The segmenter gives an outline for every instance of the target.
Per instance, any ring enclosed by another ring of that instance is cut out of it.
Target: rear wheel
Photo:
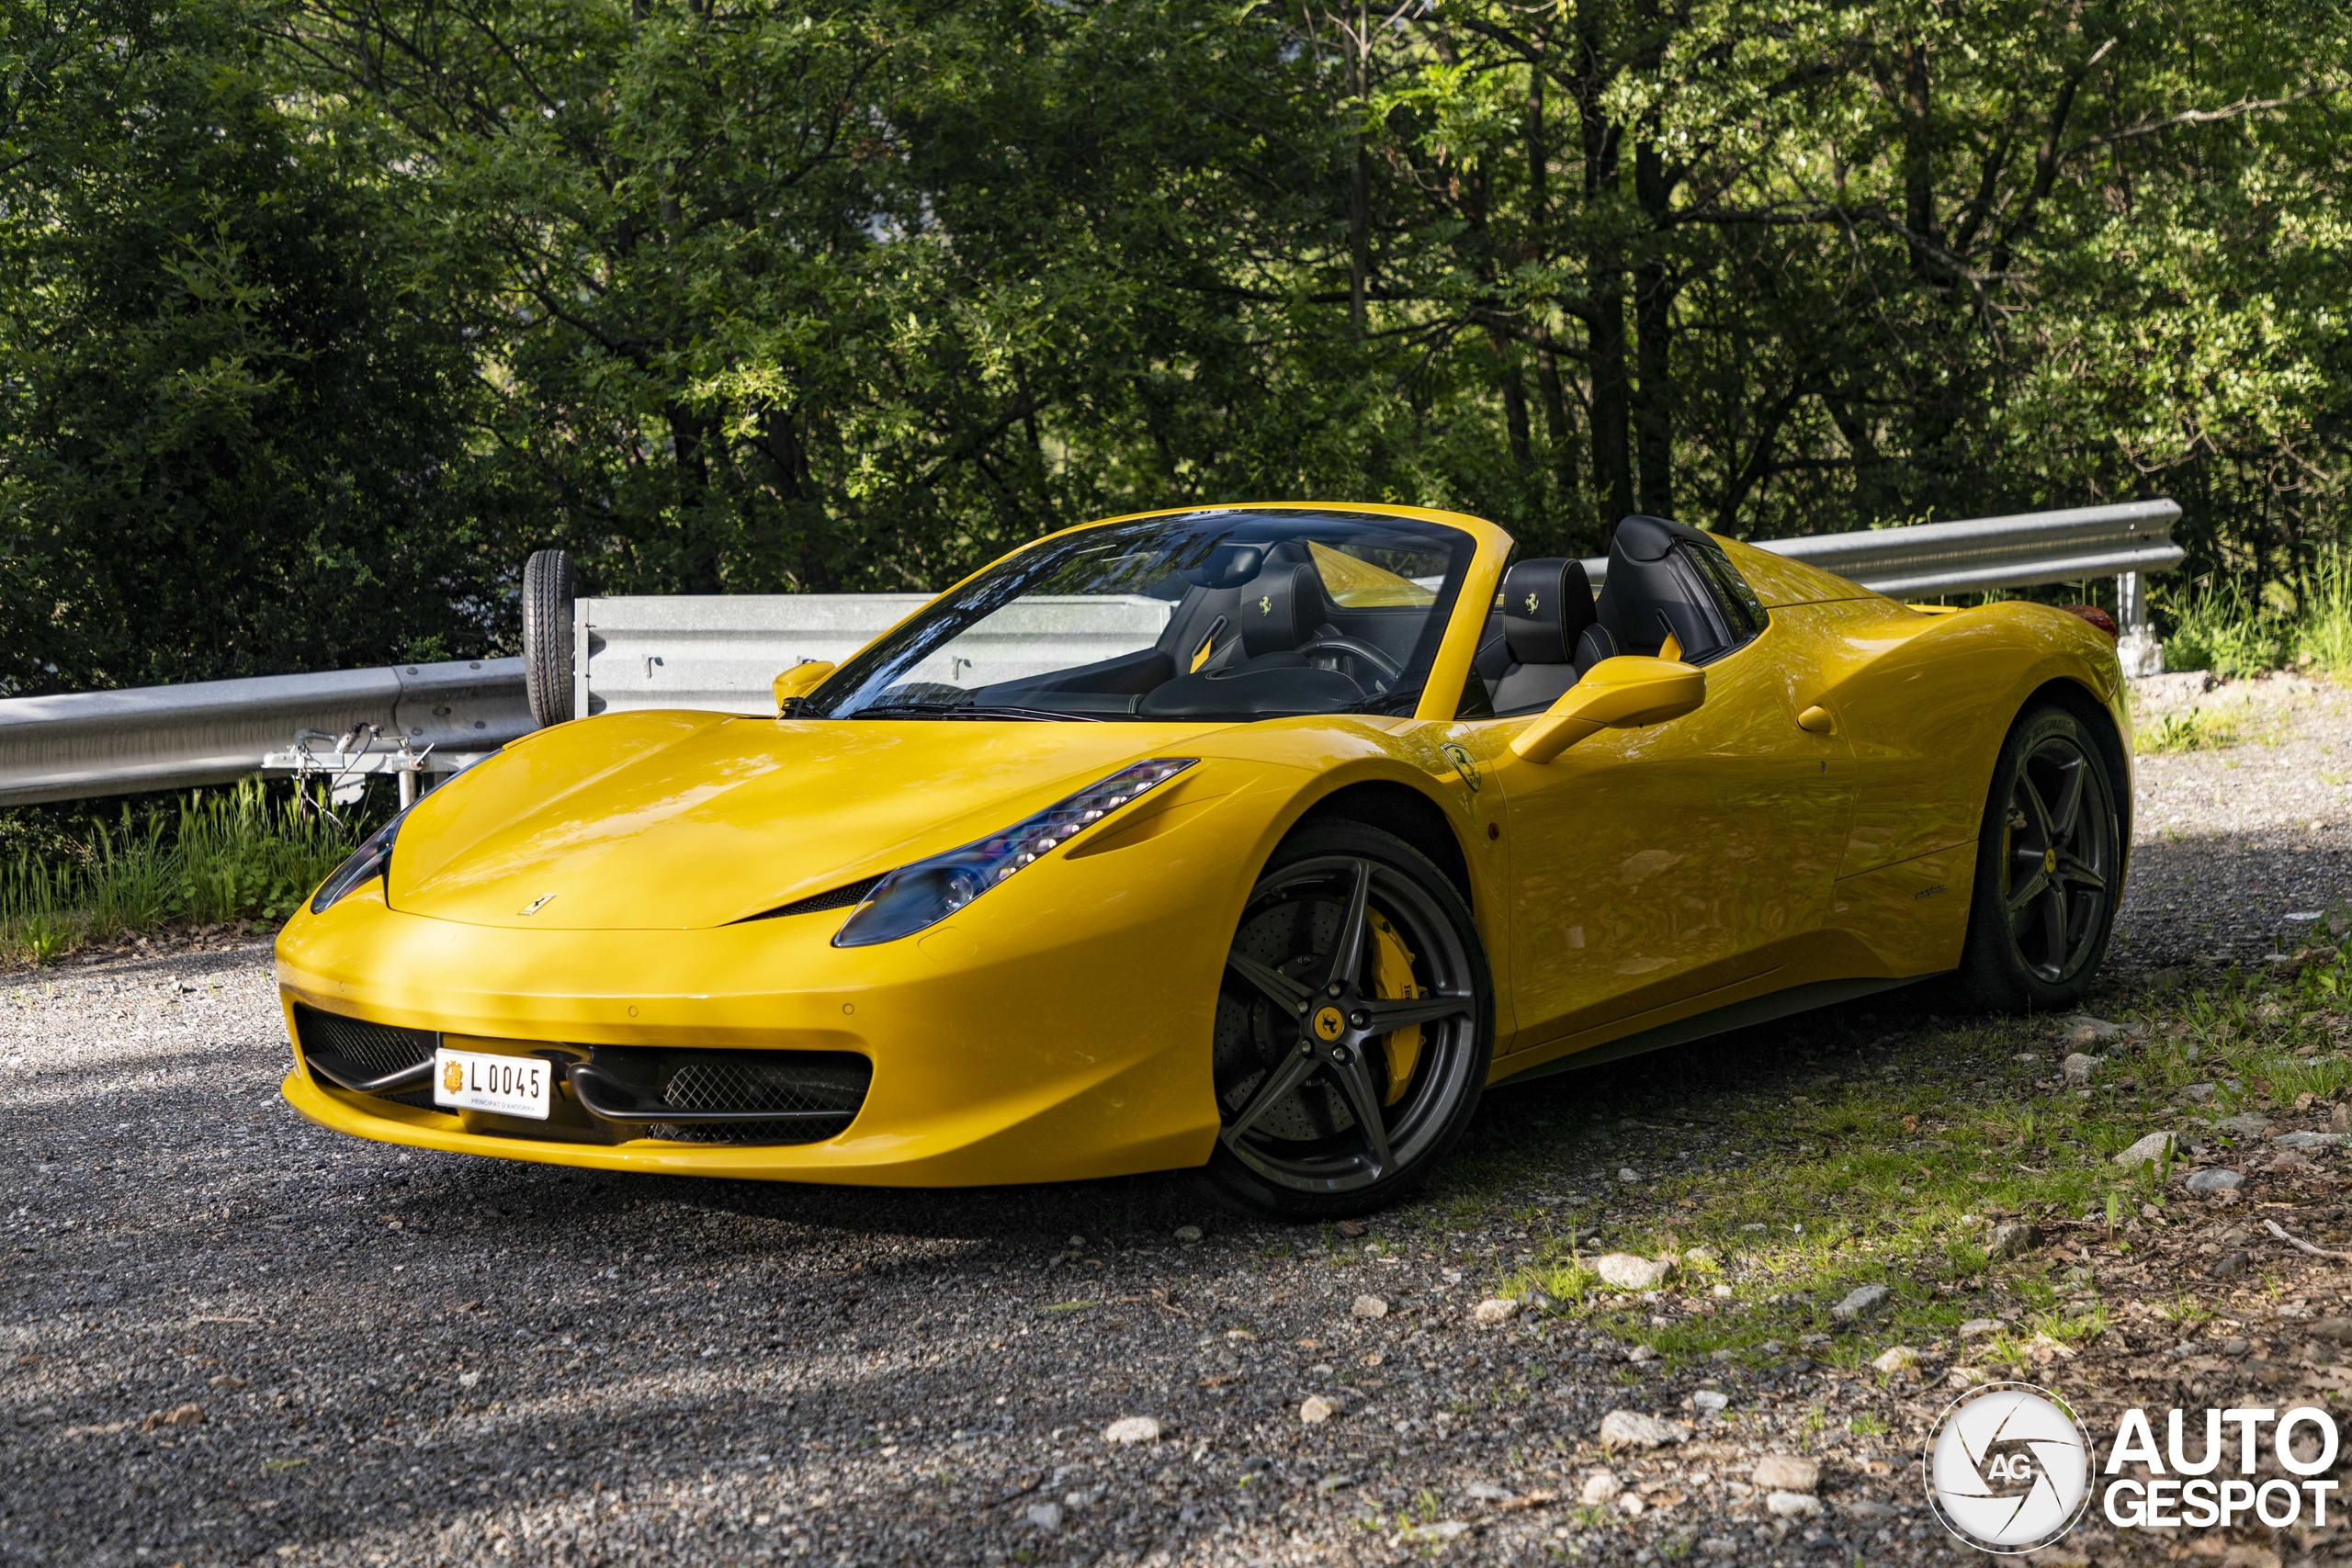
[[[1307,829],[1283,843],[1253,890],[1232,943],[1216,1006],[1213,1076],[1223,1126],[1205,1175],[1218,1196],[1257,1213],[1303,1219],[1345,1216],[1380,1207],[1418,1184],[1467,1129],[1484,1086],[1492,1046],[1492,990],[1476,926],[1457,890],[1422,854],[1394,836],[1351,823]]]
[[[2116,784],[2104,750],[2084,718],[2054,703],[2030,707],[2011,729],[1996,765],[1980,842],[1962,980],[1973,1000],[2000,1011],[2052,1010],[2076,1005],[2088,988],[2109,940],[2121,883],[2123,841]]]

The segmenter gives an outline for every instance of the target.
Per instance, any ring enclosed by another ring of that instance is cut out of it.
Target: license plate
[[[435,1053],[434,1095],[435,1105],[539,1120],[548,1119],[552,1073],[550,1064],[539,1058],[483,1054],[440,1048]]]

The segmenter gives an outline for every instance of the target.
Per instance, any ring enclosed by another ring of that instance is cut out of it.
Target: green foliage
[[[2238,736],[2233,724],[2193,707],[2183,713],[2166,713],[2135,729],[2134,750],[2143,754],[2174,754],[2222,748],[2233,743]]]
[[[277,923],[291,916],[301,901],[357,844],[361,826],[329,815],[320,798],[275,795],[259,783],[246,783],[225,794],[193,794],[168,818],[158,813],[138,822],[127,809],[117,825],[100,825],[69,852],[22,852],[0,869],[0,961],[45,964],[78,947],[174,923],[215,923],[248,919]]]
[[[529,547],[567,543],[601,591],[933,588],[1015,543],[1093,514],[1186,502],[1315,497],[1445,504],[1496,517],[1532,549],[1590,551],[1635,506],[1741,534],[1792,534],[2168,491],[2181,498],[2190,570],[2244,595],[2169,606],[2216,667],[2352,658],[2340,544],[2348,421],[2338,113],[2351,55],[2339,9],[2196,0],[1926,9],[1913,2],[1531,7],[1478,0],[1386,13],[1167,0],[916,7],[891,0],[72,0],[1,14],[0,400],[0,681],[18,691],[487,652],[512,638],[514,567]]]
[[[2339,676],[2352,672],[2352,553],[2332,549],[2320,555],[2298,581],[2274,582],[2267,596],[2259,595],[2236,580],[2210,582],[2164,596],[2160,602],[2169,626],[2166,640],[2166,665],[2178,670],[2210,670],[2220,676],[2245,677],[2283,668],[2311,668]]]
[[[0,692],[175,681],[444,656],[483,641],[480,598],[509,563],[469,555],[477,533],[455,474],[464,468],[476,355],[446,310],[443,258],[418,251],[383,167],[398,149],[288,111],[280,63],[263,42],[270,10],[238,0],[87,0],[0,9],[0,59],[12,87],[0,125]]]

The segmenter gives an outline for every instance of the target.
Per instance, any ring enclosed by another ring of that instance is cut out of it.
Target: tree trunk
[[[1587,260],[1590,296],[1586,310],[1591,360],[1591,485],[1596,500],[1607,512],[1604,527],[1634,509],[1628,446],[1628,400],[1623,265],[1618,245],[1606,236],[1589,247]],[[1604,87],[1598,6],[1582,6],[1575,14],[1579,56],[1576,84],[1584,155],[1584,189],[1586,213],[1606,226],[1619,183],[1619,127],[1607,119],[1600,102]]]
[[[664,410],[673,442],[673,456],[678,486],[677,507],[680,538],[681,592],[712,595],[723,592],[718,525],[711,502],[707,456],[703,425],[687,409],[673,403]]]
[[[1671,319],[1674,287],[1660,248],[1667,221],[1669,190],[1664,163],[1654,144],[1646,140],[1635,149],[1635,193],[1646,222],[1645,254],[1636,269],[1634,293],[1639,381],[1637,446],[1640,509],[1655,516],[1673,515],[1672,454],[1675,390],[1671,365]]]
[[[1489,327],[1489,340],[1498,360],[1498,377],[1505,411],[1509,445],[1514,466],[1522,479],[1532,474],[1534,467],[1530,420],[1521,369],[1511,343],[1500,329]]]

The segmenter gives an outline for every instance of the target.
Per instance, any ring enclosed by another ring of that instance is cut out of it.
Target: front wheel
[[[2045,703],[2029,708],[2012,728],[1997,761],[1979,846],[1962,981],[1972,999],[1996,1011],[2053,1011],[2077,1005],[2087,990],[2110,936],[2120,891],[2124,847],[2116,785],[2105,751],[2085,720],[2059,705]]]
[[[1333,824],[1303,829],[1279,848],[1251,894],[1232,943],[1216,1005],[1212,1071],[1222,1126],[1205,1176],[1218,1197],[1257,1213],[1295,1219],[1337,1218],[1374,1210],[1418,1185],[1466,1130],[1485,1085],[1494,1035],[1491,983],[1475,923],[1458,891],[1425,856],[1395,836],[1355,824]]]

